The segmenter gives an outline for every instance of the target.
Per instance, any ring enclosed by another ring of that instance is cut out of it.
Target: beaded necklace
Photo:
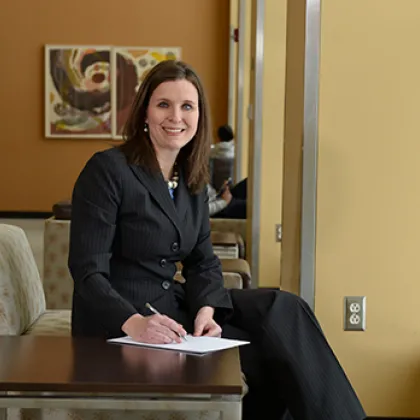
[[[179,179],[178,172],[176,168],[176,166],[174,166],[173,174],[172,175],[171,179],[167,181],[168,189],[173,200],[174,198],[174,190],[178,187],[178,183]]]

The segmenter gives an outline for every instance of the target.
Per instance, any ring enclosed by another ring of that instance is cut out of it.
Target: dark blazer
[[[149,302],[163,313],[176,318],[182,307],[192,320],[200,308],[207,305],[216,308],[215,318],[220,324],[232,310],[230,295],[223,286],[223,278],[219,259],[214,255],[211,243],[207,196],[205,191],[194,196],[188,190],[181,170],[175,201],[171,198],[166,184],[161,173],[154,174],[138,165],[128,164],[125,156],[118,147],[95,154],[87,163],[77,179],[72,196],[72,214],[70,236],[69,266],[74,282],[72,321],[72,335],[111,337],[122,336],[121,326],[133,314],[151,315],[144,303]],[[183,263],[183,274],[187,281],[183,287],[173,283],[178,260]]]

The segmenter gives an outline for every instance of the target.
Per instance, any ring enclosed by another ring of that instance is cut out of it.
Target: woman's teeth
[[[183,129],[175,129],[165,128],[163,129],[169,133],[180,133],[185,130]]]

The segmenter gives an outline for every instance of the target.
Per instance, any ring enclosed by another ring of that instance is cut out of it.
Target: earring
[[[144,132],[148,132],[148,126],[146,122],[144,125]]]

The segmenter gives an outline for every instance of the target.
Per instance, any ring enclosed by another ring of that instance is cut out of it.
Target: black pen
[[[149,304],[151,303],[146,303],[145,305],[149,310],[155,314],[160,315],[162,315],[151,305]],[[185,336],[182,336],[180,333],[176,332],[177,335],[182,339],[186,341],[187,341]]]

